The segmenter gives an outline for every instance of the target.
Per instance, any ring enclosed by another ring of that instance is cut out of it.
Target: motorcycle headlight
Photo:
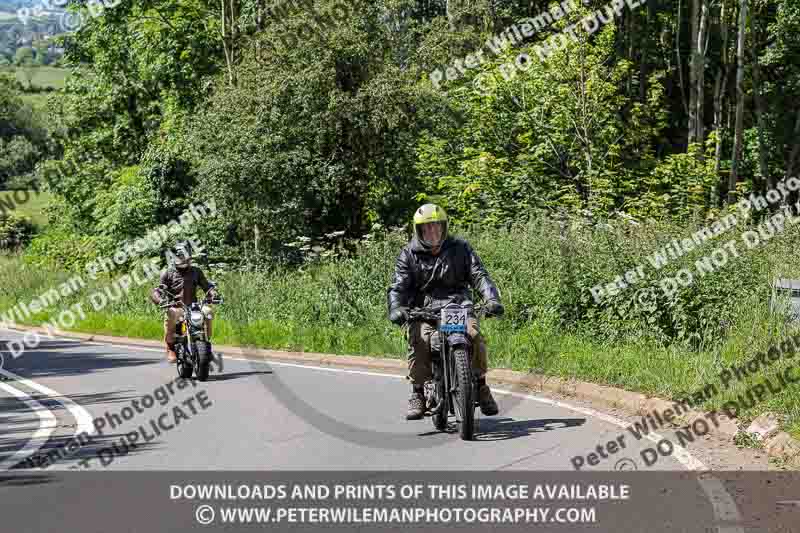
[[[193,311],[190,315],[190,320],[193,326],[198,326],[202,325],[203,319],[202,313],[198,311]]]

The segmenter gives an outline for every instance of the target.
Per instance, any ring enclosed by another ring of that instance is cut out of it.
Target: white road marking
[[[698,481],[711,502],[718,520],[734,522],[742,521],[735,502],[722,484],[718,479],[701,477]],[[495,392],[560,407],[566,409],[600,419],[622,428],[627,428],[630,424],[620,419],[593,409],[576,406],[557,400],[493,388]],[[257,360],[224,356],[228,359],[253,363],[309,369],[322,371],[355,374],[400,379],[405,379],[404,375],[321,367],[312,365]],[[683,449],[675,448],[673,454],[680,463],[689,470],[700,471],[710,471],[706,465]],[[94,341],[85,341],[86,344],[124,348],[131,350],[143,351],[164,352],[158,349],[112,344],[106,344]],[[744,533],[744,529],[740,526],[718,526],[717,533]],[[646,437],[655,443],[659,442],[663,437],[656,433],[649,433]],[[94,430],[91,417],[87,412],[90,430]],[[35,384],[37,388],[47,389],[41,385]]]
[[[57,421],[55,415],[48,409],[35,399],[25,392],[12,386],[7,383],[0,381],[0,388],[11,394],[22,401],[35,412],[39,419],[39,427],[23,448],[17,450],[14,454],[0,462],[0,470],[7,470],[36,453],[47,441],[57,425]],[[7,375],[8,373],[0,369],[0,373]]]
[[[597,418],[624,429],[632,424],[615,417],[590,408],[576,406],[562,401],[515,392],[493,387],[492,391],[501,394],[534,401],[574,411],[592,417]],[[259,360],[234,357],[226,355],[224,359],[246,362],[306,369],[328,372],[353,374],[400,379],[405,379],[405,375],[343,369],[296,363],[279,362],[267,360]],[[675,447],[673,454],[678,462],[688,470],[697,471],[705,471],[710,470],[704,463],[689,453],[685,448]],[[656,444],[664,438],[659,433],[652,432],[645,436]],[[111,345],[136,350],[156,351],[163,352],[159,349],[134,347],[123,345]],[[110,345],[94,342],[90,343],[105,346]]]
[[[93,419],[90,413],[86,409],[79,405],[69,398],[58,392],[34,381],[15,374],[4,369],[0,369],[0,373],[28,387],[43,393],[61,404],[70,412],[77,423],[75,437],[82,432],[92,435],[96,431],[93,424]]]
[[[46,443],[56,424],[56,418],[51,412],[24,392],[4,383],[0,383],[2,387],[26,402],[40,417],[41,421],[40,427],[26,446],[11,457],[0,463],[0,468],[7,469],[16,464],[21,460],[34,454]],[[91,414],[84,408],[57,391],[4,369],[0,367],[0,374],[32,389],[42,393],[51,399],[59,403],[67,409],[76,421],[76,428],[73,436],[76,437],[83,432],[93,436],[96,432]],[[31,446],[32,442],[38,442],[37,446]]]

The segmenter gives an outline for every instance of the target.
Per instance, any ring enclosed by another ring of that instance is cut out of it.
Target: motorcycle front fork
[[[432,353],[432,369],[433,379],[424,383],[424,396],[426,400],[426,407],[433,412],[438,412],[444,402],[444,379],[441,355],[437,352]]]
[[[433,380],[425,383],[424,387],[428,408],[432,410],[437,407],[437,388],[442,391],[438,396],[443,402],[445,391],[443,359],[440,353],[434,352],[432,355],[432,366]],[[478,377],[473,369],[471,379],[473,390],[473,395],[475,398],[475,406],[479,405],[479,401],[477,397],[478,383]],[[450,407],[451,414],[454,414],[452,404]]]

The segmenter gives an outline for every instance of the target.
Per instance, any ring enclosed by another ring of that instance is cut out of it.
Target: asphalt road
[[[624,435],[625,447],[581,471],[602,477],[610,470],[641,470],[637,472],[615,472],[616,476],[650,473],[638,491],[649,495],[633,507],[620,508],[612,528],[610,514],[604,517],[612,531],[716,531],[728,533],[794,530],[763,527],[765,520],[794,521],[800,513],[790,501],[776,514],[774,502],[800,487],[800,478],[784,479],[786,487],[774,492],[778,484],[757,475],[738,481],[740,489],[713,477],[704,481],[664,471],[706,470],[705,465],[684,450],[662,458],[651,469],[641,465],[640,450],[654,446],[661,436],[634,439],[626,429],[629,423],[592,409],[544,397],[495,389],[500,415],[479,418],[476,441],[463,442],[456,433],[435,432],[429,418],[415,422],[404,419],[409,386],[402,376],[377,372],[313,367],[282,362],[257,362],[226,357],[224,373],[213,372],[208,382],[176,380],[175,367],[164,362],[161,350],[51,339],[15,358],[6,350],[0,376],[0,502],[0,509],[32,531],[49,531],[61,516],[69,516],[70,530],[111,532],[119,522],[136,524],[125,531],[169,531],[194,529],[192,502],[187,501],[179,514],[171,513],[166,491],[178,471],[194,479],[202,472],[217,481],[230,481],[263,472],[270,480],[330,470],[327,480],[350,473],[367,472],[366,476],[414,475],[418,472],[486,472],[486,476],[511,475],[526,480],[564,479],[574,474],[572,458],[589,454]],[[109,489],[107,472],[127,472],[123,482],[143,502],[132,507],[119,491]],[[97,515],[76,512],[89,498]],[[20,339],[20,332],[0,331],[3,340]],[[743,517],[758,516],[756,526],[741,527]],[[48,501],[48,513],[37,515],[43,501]],[[693,524],[695,528],[676,527],[681,521]],[[54,483],[54,475],[70,475]],[[526,478],[523,471],[539,472]],[[86,472],[77,478],[70,471]]]
[[[213,373],[208,383],[195,382],[179,390],[174,368],[162,360],[162,352],[146,348],[103,345],[67,340],[44,340],[40,347],[14,359],[5,351],[5,386],[0,388],[0,462],[6,463],[37,447],[39,456],[55,448],[64,446],[80,431],[100,426],[91,440],[48,468],[159,470],[167,469],[318,470],[376,469],[399,470],[435,469],[446,470],[572,470],[572,457],[591,454],[598,445],[623,438],[625,446],[593,466],[585,464],[581,470],[629,469],[624,457],[641,462],[639,450],[656,445],[654,440],[637,440],[605,415],[540,397],[496,393],[500,415],[479,418],[476,442],[463,442],[456,434],[435,432],[429,417],[419,421],[404,420],[409,386],[402,376],[371,372],[312,367],[282,363],[261,363],[227,358],[224,373]],[[680,470],[697,464],[693,457],[663,456],[652,469]],[[97,452],[118,443],[112,461]],[[138,431],[132,446],[125,447],[120,438]],[[19,332],[4,331],[5,340],[21,337]],[[153,400],[146,409],[140,400],[149,394]],[[156,389],[164,389],[160,399],[153,396]],[[130,406],[139,399],[138,409]]]

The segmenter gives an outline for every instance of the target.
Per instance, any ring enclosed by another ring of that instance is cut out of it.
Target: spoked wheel
[[[466,350],[462,348],[453,349],[453,364],[455,367],[455,387],[452,396],[460,423],[460,435],[462,440],[470,441],[474,439],[474,433],[475,419],[474,415],[475,409],[474,388],[472,385],[472,374],[471,363]]]

